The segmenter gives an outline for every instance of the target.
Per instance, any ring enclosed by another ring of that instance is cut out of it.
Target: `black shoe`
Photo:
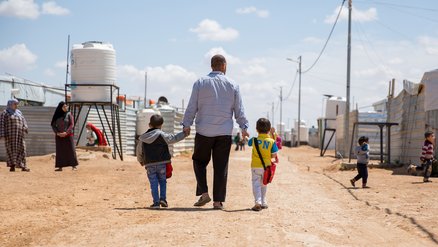
[[[353,187],[355,187],[355,179],[351,179],[350,182]]]
[[[218,203],[220,204],[213,205],[213,209],[216,210],[223,210],[224,208],[223,203],[221,202]]]
[[[30,169],[26,167],[23,167],[22,170],[24,172],[30,172]]]
[[[150,204],[150,208],[155,209],[159,209],[160,207],[160,203],[158,202],[154,202],[151,206]]]
[[[201,196],[198,201],[193,205],[197,207],[203,206],[212,200],[211,199],[208,195],[205,196]]]
[[[10,171],[9,169],[10,172],[15,172],[15,167],[10,167]]]
[[[58,167],[60,168],[55,169],[56,172],[62,171],[62,167]]]
[[[167,208],[168,206],[168,204],[166,200],[160,200],[159,204],[160,204],[161,207]]]

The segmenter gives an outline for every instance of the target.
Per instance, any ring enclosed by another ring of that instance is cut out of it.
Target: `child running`
[[[357,167],[358,175],[352,179],[350,181],[352,186],[355,187],[355,182],[361,179],[362,177],[362,188],[367,189],[365,188],[369,188],[367,185],[368,171],[367,167],[369,160],[369,152],[368,137],[364,136],[361,136],[358,141],[359,145],[355,147],[355,153],[357,157]]]
[[[252,149],[252,159],[251,166],[252,180],[252,184],[253,192],[255,200],[255,204],[252,210],[255,211],[260,211],[268,208],[268,206],[266,198],[267,186],[263,184],[263,180],[264,170],[262,162],[259,156],[255,145],[258,145],[261,155],[266,166],[271,166],[271,159],[277,157],[278,148],[274,139],[270,138],[269,133],[271,126],[270,121],[265,118],[261,118],[257,121],[256,128],[258,134],[258,138],[251,138],[248,143],[248,146],[254,146]],[[257,143],[254,142],[257,140]]]
[[[168,144],[172,144],[181,141],[186,137],[183,131],[175,135],[163,132],[161,129],[164,121],[162,116],[156,114],[151,116],[149,125],[150,129],[139,137],[139,142],[137,146],[137,159],[140,164],[146,168],[147,174],[149,180],[153,199],[153,204],[149,207],[156,209],[160,208],[160,206],[166,208],[168,207],[166,196],[166,166],[171,163],[171,155],[169,151]]]
[[[426,182],[431,182],[429,178],[432,172],[432,163],[434,159],[434,147],[435,137],[433,132],[431,131],[427,131],[424,136],[425,136],[425,140],[423,145],[422,147],[422,151],[420,159],[423,163],[424,171],[424,175],[423,182],[428,183]]]

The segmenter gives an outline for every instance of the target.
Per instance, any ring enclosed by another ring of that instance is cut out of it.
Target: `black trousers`
[[[357,181],[362,178],[362,183],[365,184],[367,183],[368,173],[367,164],[365,164],[357,163],[357,165],[358,175],[353,179],[356,181]]]
[[[207,137],[196,133],[195,140],[195,145],[193,157],[192,156],[194,170],[197,182],[196,195],[198,196],[208,192],[207,177],[207,167],[212,157],[213,161],[214,176],[213,177],[213,201],[221,202],[225,202],[227,181],[228,169],[229,156],[231,148],[232,142],[231,136],[227,136]]]

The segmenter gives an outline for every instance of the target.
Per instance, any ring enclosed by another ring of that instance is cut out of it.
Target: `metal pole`
[[[300,137],[301,115],[301,80],[301,64],[302,58],[303,57],[299,56],[299,87],[298,104],[298,126],[297,143],[298,148],[300,145]]]
[[[272,126],[274,126],[274,102],[272,102]]]
[[[282,91],[283,87],[280,87],[280,122],[279,124],[280,128],[279,133],[281,138],[283,138],[282,131],[283,133],[282,128],[282,108],[283,96]]]
[[[347,72],[346,93],[346,104],[344,118],[344,143],[348,143],[349,137],[349,123],[350,115],[349,117],[350,109],[350,81],[351,59],[351,30],[352,0],[349,0],[349,4],[348,7],[349,11],[348,20],[348,35],[347,56]],[[344,147],[346,153],[348,149],[346,144]]]
[[[68,82],[69,66],[69,56],[70,40],[70,35],[68,35],[68,41],[67,50],[66,65],[66,75],[65,84],[69,83]],[[67,94],[66,97],[67,99]],[[67,103],[67,100],[66,101]]]
[[[148,107],[147,106],[147,70],[145,73],[145,84],[144,99],[144,108]]]

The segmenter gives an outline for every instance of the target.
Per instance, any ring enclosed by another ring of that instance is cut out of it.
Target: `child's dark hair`
[[[426,138],[427,138],[434,134],[434,132],[432,131],[426,131],[424,135],[425,137]]]
[[[265,133],[263,134],[269,133],[269,132],[271,128],[271,124],[269,120],[265,118],[259,118],[256,124],[256,130],[260,133]]]
[[[358,140],[359,145],[361,145],[365,142],[368,142],[369,140],[369,138],[365,136],[361,136]]]
[[[151,116],[150,120],[150,124],[152,128],[158,128],[162,126],[164,122],[163,117],[161,115],[155,114]]]

